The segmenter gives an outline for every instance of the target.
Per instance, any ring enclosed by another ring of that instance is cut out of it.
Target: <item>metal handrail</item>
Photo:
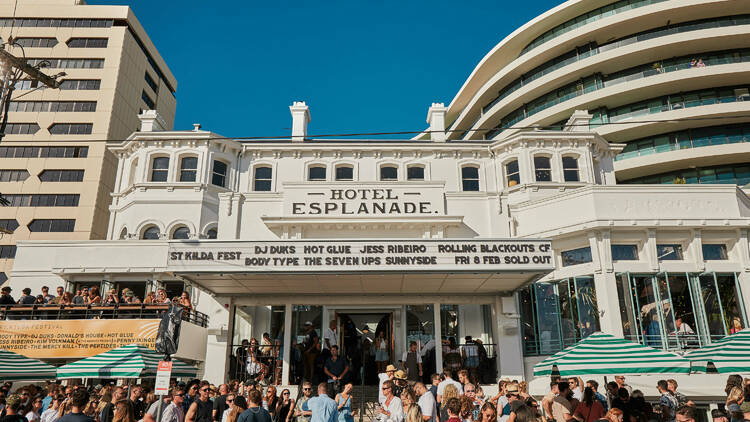
[[[68,319],[107,319],[130,318],[138,319],[147,318],[161,318],[163,312],[169,309],[169,304],[125,304],[103,305],[86,305],[34,304],[28,305],[17,304],[13,305],[0,305],[0,320],[45,320]],[[205,328],[208,324],[208,316],[200,312],[183,308],[182,320]]]

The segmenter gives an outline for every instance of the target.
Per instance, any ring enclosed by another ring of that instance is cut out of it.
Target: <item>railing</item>
[[[262,382],[274,385],[280,385],[282,374],[282,360],[280,355],[284,350],[278,345],[258,345],[256,351],[258,354],[258,361],[265,366],[266,374]],[[242,381],[246,381],[250,378],[246,369],[247,363],[247,357],[250,356],[249,352],[244,353],[239,359],[240,349],[244,346],[241,344],[234,344],[230,346],[231,352],[228,379],[234,379]],[[293,373],[296,369],[294,363],[290,369]]]
[[[18,305],[0,305],[0,320],[45,320],[68,319],[138,319],[161,318],[164,312],[168,310],[169,304],[126,304],[104,305],[68,305],[46,304]],[[205,328],[208,324],[208,316],[200,312],[183,308],[182,320]]]

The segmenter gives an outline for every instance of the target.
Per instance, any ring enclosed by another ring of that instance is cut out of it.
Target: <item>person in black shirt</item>
[[[28,305],[33,304],[37,301],[35,296],[31,296],[31,289],[29,288],[25,288],[23,289],[22,290],[22,295],[18,300],[18,304]]]
[[[5,412],[5,416],[0,418],[0,422],[27,422],[27,419],[23,416],[18,414],[19,408],[20,410],[22,404],[22,400],[20,396],[16,394],[14,394],[6,398]]]
[[[72,393],[71,402],[71,413],[65,415],[58,420],[58,422],[94,422],[94,420],[82,413],[89,400],[89,394],[87,390],[83,388],[79,388]]]
[[[114,413],[115,405],[118,401],[126,398],[126,392],[123,388],[118,386],[113,389],[112,394],[112,398],[110,402],[105,405],[100,413],[99,418],[99,422],[112,422],[114,417]]]
[[[213,421],[220,422],[225,411],[229,406],[226,402],[227,395],[229,391],[228,384],[221,384],[218,388],[219,396],[214,398],[213,403]]]
[[[137,385],[131,388],[129,402],[133,410],[134,417],[137,422],[142,419],[146,409],[145,401],[140,400],[142,396],[143,390],[141,386]]]
[[[612,408],[617,408],[623,412],[623,421],[627,422],[631,420],[630,418],[634,413],[633,404],[632,406],[630,395],[626,388],[619,388],[617,392],[617,396],[612,402]]]
[[[209,391],[210,385],[204,380],[200,385],[198,392],[198,397],[191,405],[185,417],[185,422],[212,422],[212,415],[213,407],[211,402],[209,399]]]
[[[12,289],[8,286],[4,286],[0,291],[0,305],[15,305],[16,301],[14,300],[10,294],[10,293]]]

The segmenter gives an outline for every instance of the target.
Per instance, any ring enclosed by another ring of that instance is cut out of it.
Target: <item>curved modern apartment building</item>
[[[482,59],[453,100],[447,111],[448,140],[499,140],[530,126],[563,126],[575,110],[587,110],[593,116],[588,126],[611,142],[626,143],[625,149],[616,157],[615,169],[618,183],[735,183],[743,186],[750,181],[750,4],[743,0],[571,0],[537,17],[505,38]]]

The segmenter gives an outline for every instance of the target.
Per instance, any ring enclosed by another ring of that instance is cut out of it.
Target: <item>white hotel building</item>
[[[431,130],[412,140],[339,140],[307,138],[308,108],[303,102],[292,104],[293,135],[287,140],[237,141],[204,130],[164,131],[156,113],[141,114],[142,129],[111,149],[119,159],[106,241],[20,241],[11,279],[14,287],[100,282],[188,283],[198,310],[210,315],[204,377],[217,383],[236,374],[235,353],[240,341],[268,332],[281,346],[282,385],[294,383],[299,372],[292,345],[304,337],[304,321],[311,321],[320,334],[333,319],[345,330],[367,326],[386,335],[393,360],[397,362],[411,340],[481,338],[490,353],[490,378],[532,378],[531,368],[537,361],[598,330],[661,348],[676,350],[698,347],[730,333],[734,324],[747,328],[750,303],[750,199],[740,186],[750,182],[750,102],[748,98],[750,7],[746,1],[670,0],[573,1],[565,3],[521,27],[495,47],[479,64],[448,108],[434,103],[426,115]],[[675,336],[677,319],[693,328],[695,335]],[[442,349],[435,349],[436,367],[443,362]],[[522,129],[556,124],[560,129]]]

